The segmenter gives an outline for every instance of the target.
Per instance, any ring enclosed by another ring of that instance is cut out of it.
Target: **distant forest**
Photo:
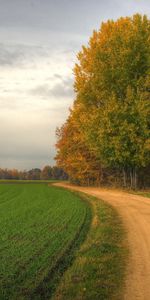
[[[5,179],[24,180],[64,180],[68,179],[68,178],[67,174],[63,171],[63,169],[56,166],[50,167],[52,166],[45,166],[42,170],[38,168],[34,168],[30,170],[26,171],[20,171],[16,169],[4,169],[0,168],[0,179],[7,180]]]
[[[73,182],[84,185],[93,185],[110,184],[133,188],[144,187],[150,186],[150,21],[148,17],[137,14],[132,17],[121,18],[116,21],[110,20],[102,24],[98,31],[94,31],[87,46],[83,46],[77,57],[78,60],[74,68],[75,82],[74,80],[75,98],[74,105],[66,122],[56,131],[57,139],[57,153],[56,157],[57,165],[65,170]]]

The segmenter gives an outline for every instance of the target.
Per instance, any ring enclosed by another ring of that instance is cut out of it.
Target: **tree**
[[[57,143],[56,145],[57,149],[57,153],[56,158],[58,166],[63,168],[69,176],[71,180],[79,184],[86,184],[95,183],[99,184],[101,177],[101,168],[99,163],[96,158],[88,148],[84,139],[84,137],[79,129],[79,119],[75,117],[79,116],[76,112],[75,108],[70,115],[70,116],[64,125],[59,129],[57,129]]]
[[[41,170],[39,168],[35,168],[33,169],[32,169],[28,171],[28,176],[26,177],[30,180],[40,180]]]
[[[125,178],[130,176],[131,187],[136,187],[137,181],[137,170],[142,167],[146,167],[150,161],[150,126],[149,122],[150,118],[150,106],[149,102],[150,96],[150,84],[149,80],[150,76],[150,22],[146,16],[141,16],[137,14],[130,18],[121,18],[115,22],[109,21],[103,24],[98,32],[94,31],[87,47],[83,46],[81,51],[78,55],[78,65],[77,63],[74,70],[75,76],[75,88],[78,103],[82,103],[87,111],[88,124],[85,122],[80,128],[81,132],[84,134],[87,146],[94,151],[94,155],[106,166],[122,168],[124,176],[124,185],[128,180]]]
[[[41,176],[40,174],[41,179],[46,180],[48,180],[52,178],[52,167],[50,166],[46,166],[42,169]]]

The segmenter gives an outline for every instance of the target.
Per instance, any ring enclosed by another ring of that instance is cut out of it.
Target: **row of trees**
[[[16,169],[1,169],[0,167],[0,179],[11,179],[28,180],[65,180],[68,178],[66,173],[62,170],[62,168],[56,166],[50,167],[52,166],[45,166],[42,170],[38,168],[35,168],[28,171],[19,171]]]
[[[130,18],[121,18],[115,22],[111,21],[103,23],[99,31],[94,31],[87,47],[83,46],[81,52],[77,55],[78,61],[74,68],[75,80],[74,85],[76,96],[73,107],[67,120],[63,126],[57,130],[57,153],[56,157],[57,165],[65,170],[69,175],[72,180],[80,184],[98,184],[102,183],[113,182],[136,188],[137,185],[148,185],[150,178],[150,22],[147,17],[137,14]]]

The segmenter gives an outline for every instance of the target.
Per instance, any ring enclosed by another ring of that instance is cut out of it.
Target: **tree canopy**
[[[74,85],[76,96],[73,108],[67,121],[60,130],[58,137],[57,148],[58,152],[56,158],[59,162],[59,165],[67,169],[68,173],[75,178],[80,177],[81,173],[84,175],[86,170],[85,161],[88,162],[88,176],[90,177],[93,170],[98,170],[102,173],[102,168],[116,168],[123,171],[124,186],[130,180],[131,186],[135,187],[137,183],[137,175],[139,170],[150,165],[150,21],[147,17],[137,14],[132,17],[121,18],[116,21],[110,21],[103,23],[98,31],[94,31],[87,46],[83,46],[81,51],[77,55],[78,61],[74,69],[75,80]],[[72,169],[75,164],[77,169],[74,175]]]

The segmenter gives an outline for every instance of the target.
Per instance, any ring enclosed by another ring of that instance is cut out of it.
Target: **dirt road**
[[[101,189],[102,188],[90,188],[70,186],[66,184],[59,183],[55,185],[57,185],[69,188],[76,190],[95,196],[104,200],[108,202],[117,209],[122,218],[125,227],[127,231],[127,234],[130,252],[129,264],[126,278],[124,300],[150,300],[150,199],[141,196],[129,194],[121,191]]]

